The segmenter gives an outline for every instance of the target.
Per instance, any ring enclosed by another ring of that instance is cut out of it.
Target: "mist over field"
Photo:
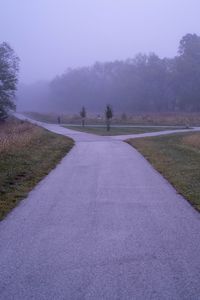
[[[0,0],[0,300],[47,299],[86,299],[119,300],[136,299],[154,300],[159,299],[200,299],[200,187],[200,0]]]
[[[199,1],[175,0],[164,1],[156,0],[151,1],[145,0],[136,1],[128,0],[93,0],[80,1],[76,0],[42,0],[28,1],[2,0],[0,6],[0,32],[1,40],[9,43],[20,59],[20,66],[19,79],[16,103],[18,111],[56,112],[73,113],[79,112],[82,106],[86,107],[87,111],[98,113],[103,111],[107,103],[111,104],[114,110],[121,113],[150,112],[169,112],[180,111],[195,112],[200,110],[200,61],[199,57],[200,49]]]

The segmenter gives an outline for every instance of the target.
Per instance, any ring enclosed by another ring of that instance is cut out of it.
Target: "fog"
[[[0,39],[9,43],[20,58],[20,84],[22,92],[24,84],[31,84],[39,81],[51,81],[58,75],[62,75],[67,69],[93,65],[96,61],[101,62],[108,62],[132,58],[138,53],[148,53],[155,52],[160,58],[169,57],[174,57],[177,53],[179,41],[186,33],[193,33],[200,34],[200,25],[199,18],[200,4],[199,0],[170,0],[166,1],[158,0],[63,0],[36,0],[32,1],[22,0],[0,0]]]
[[[199,0],[170,0],[166,1],[156,0],[38,0],[31,1],[23,0],[0,0],[0,32],[1,40],[9,42],[18,54],[21,60],[21,65],[20,80],[25,83],[29,83],[43,79],[50,79],[59,74],[69,67],[74,67],[93,64],[96,61],[108,61],[118,59],[125,59],[134,55],[139,52],[155,52],[161,56],[175,56],[178,42],[183,35],[189,32],[200,34],[200,28],[199,18],[200,4]]]

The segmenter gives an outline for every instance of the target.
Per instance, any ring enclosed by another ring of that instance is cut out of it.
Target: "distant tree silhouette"
[[[176,88],[175,93],[176,91],[177,105],[179,110],[186,111],[200,111],[200,37],[195,34],[187,34],[181,39],[179,49],[179,56],[175,60],[176,73],[175,76]]]
[[[107,105],[106,108],[105,112],[106,120],[107,131],[110,131],[110,123],[113,116],[113,111],[111,106],[109,105]]]
[[[80,110],[80,115],[82,119],[82,127],[86,126],[85,125],[86,114],[86,110],[84,106],[83,105],[81,112]]]
[[[167,112],[187,111],[192,112],[200,112],[200,36],[193,34],[187,34],[181,39],[177,54],[174,58],[161,58],[157,55],[153,53],[146,55],[140,53],[134,57],[123,61],[117,61],[101,63],[95,63],[93,66],[74,69],[69,69],[62,75],[55,78],[50,84],[50,95],[51,103],[60,110],[65,110],[71,112],[77,111],[82,105],[84,98],[84,105],[92,112],[99,113],[108,103],[114,107],[116,112],[138,113]],[[53,99],[56,99],[55,104]]]
[[[59,115],[57,118],[58,124],[61,124],[61,117]]]
[[[126,113],[122,113],[121,116],[121,120],[125,122],[126,120],[127,122],[127,117]]]

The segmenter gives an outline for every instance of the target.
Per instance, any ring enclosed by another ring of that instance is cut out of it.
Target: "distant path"
[[[139,153],[127,144],[120,141],[125,137],[103,137],[70,130],[51,124],[42,124],[49,130],[72,137],[77,143],[72,150],[62,161],[29,195],[0,225],[0,299],[4,300],[55,299],[107,299],[171,299],[200,299],[200,216],[151,166]],[[150,136],[160,134],[153,132]],[[148,136],[143,134],[139,136]]]

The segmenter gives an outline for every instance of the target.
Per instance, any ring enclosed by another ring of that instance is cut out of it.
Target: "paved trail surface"
[[[121,141],[124,137],[102,137],[73,131],[54,125],[43,125],[50,130],[73,137],[77,143],[72,150],[62,161],[29,195],[0,225],[0,300],[59,299],[68,300],[79,299],[104,299],[108,300],[117,299],[182,299],[200,299],[200,216],[149,164],[137,151],[127,144]]]

